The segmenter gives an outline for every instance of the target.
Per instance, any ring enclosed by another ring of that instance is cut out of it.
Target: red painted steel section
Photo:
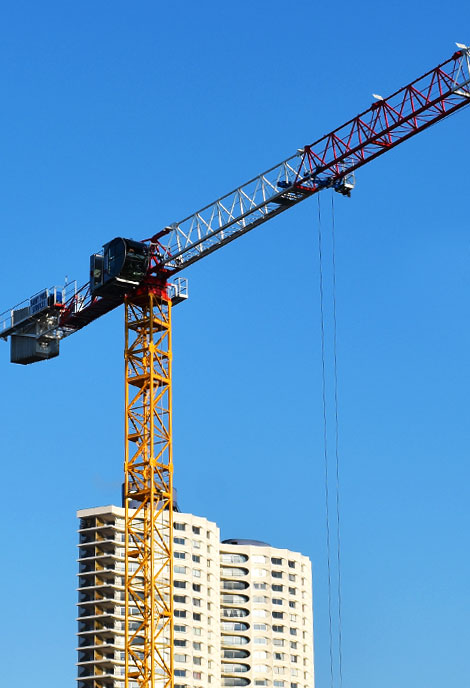
[[[305,190],[316,191],[318,186],[312,179],[311,186],[305,174],[306,166],[314,175],[330,172],[332,178],[338,180],[414,135],[468,104],[470,100],[455,92],[465,84],[459,83],[459,70],[462,51],[457,51],[450,59],[425,74],[385,99],[373,103],[370,108],[312,144],[304,147],[304,152],[295,183]]]

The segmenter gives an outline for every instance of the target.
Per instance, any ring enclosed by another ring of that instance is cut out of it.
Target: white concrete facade
[[[202,517],[176,512],[174,518],[175,688],[202,688],[208,686],[245,686],[277,688],[314,688],[311,562],[301,554],[251,541],[236,540],[221,542],[218,525]],[[124,688],[124,509],[114,506],[80,510],[79,547],[78,688]]]

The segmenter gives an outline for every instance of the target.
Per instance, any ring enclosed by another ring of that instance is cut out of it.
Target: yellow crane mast
[[[171,404],[171,298],[159,287],[146,287],[125,298],[125,477],[124,490],[125,512],[125,585],[126,589],[125,620],[125,682],[126,688],[133,682],[145,688],[153,688],[158,685],[170,688],[173,684],[173,537],[173,474]]]

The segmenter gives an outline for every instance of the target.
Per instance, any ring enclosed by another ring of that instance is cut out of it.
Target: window
[[[196,635],[200,636],[201,634],[201,628],[199,627],[195,627],[193,630],[194,635]]]
[[[267,652],[265,651],[255,651],[253,654],[253,658],[256,659],[266,659],[267,657]]]
[[[234,631],[243,631],[248,629],[249,625],[245,623],[241,622],[227,621],[222,621],[221,624],[221,629],[223,630]]]
[[[275,666],[273,669],[273,673],[278,674],[284,674],[285,672],[284,667]]]
[[[194,650],[200,651],[202,647],[202,643],[200,642],[193,642],[192,645]]]
[[[266,583],[254,583],[254,589],[259,590],[265,590],[267,587]]]
[[[179,537],[174,537],[174,543],[177,544],[184,545],[185,543],[185,538]]]
[[[193,554],[192,557],[192,561],[196,563],[200,563],[201,557],[198,555]]]
[[[291,628],[290,631],[290,635],[296,636],[297,634],[297,629],[293,628]]]
[[[297,641],[291,641],[290,643],[290,647],[293,649],[297,649]]]
[[[254,563],[265,563],[266,561],[266,557],[262,555],[255,555],[251,557],[251,561]]]
[[[248,561],[248,556],[243,554],[235,553],[221,553],[221,561],[224,563],[243,563]]]
[[[201,534],[200,533],[201,528],[193,525],[192,528],[192,532],[197,535]]]
[[[265,673],[268,671],[268,667],[265,665],[254,665],[253,668],[254,671],[260,673]]]
[[[284,615],[283,612],[272,612],[272,614],[273,618],[278,619],[282,619]]]
[[[176,522],[175,521],[173,525],[174,529],[174,530],[185,531],[186,527],[184,523]]]
[[[175,618],[186,618],[186,611],[184,610],[176,609],[175,611],[174,609],[174,614]]]
[[[294,574],[289,574],[288,577],[289,581],[294,582],[295,582],[296,578],[296,575]]]
[[[195,569],[194,568],[192,572],[193,576],[194,577],[201,577],[201,570]]]
[[[297,621],[297,615],[295,614],[290,614],[290,621],[295,622]]]
[[[185,677],[186,675],[186,670],[179,669],[175,669],[175,676],[180,677]]]
[[[283,585],[277,584],[272,584],[272,590],[276,592],[282,592],[283,590]]]
[[[175,632],[186,632],[186,626],[184,625],[175,625],[174,628]]]
[[[249,597],[245,595],[229,594],[221,594],[221,600],[223,604],[243,604],[249,601]],[[264,600],[266,598],[260,598]],[[253,599],[256,601],[256,598]]]
[[[249,611],[245,609],[236,607],[222,607],[221,612],[222,616],[230,618],[239,618],[248,616]],[[254,616],[264,616],[267,614],[261,611],[262,614],[256,613],[261,610],[255,610]]]
[[[238,581],[224,580],[220,582],[223,590],[243,590],[249,587],[248,583],[244,581]],[[254,584],[255,589],[260,589],[256,586],[261,585],[266,585],[264,584]]]
[[[174,558],[177,559],[184,559],[186,558],[186,554],[184,552],[176,551],[174,553]]]
[[[298,676],[299,673],[297,669],[291,669],[291,676]]]
[[[244,576],[248,574],[248,570],[244,568],[230,567],[223,566],[221,569],[221,575],[223,576],[234,577],[239,577]]]
[[[282,605],[283,603],[282,599],[277,598],[273,598],[272,601],[273,604],[276,605]]]
[[[273,645],[278,646],[284,646],[284,640],[279,638],[274,638],[273,641]]]
[[[193,605],[199,607],[201,607],[201,599],[197,598],[193,598]]]
[[[285,656],[284,653],[279,652],[275,652],[274,655],[274,659],[276,660],[283,661]]]
[[[174,645],[177,647],[185,647],[188,641],[180,639],[175,639],[174,641]]]
[[[288,563],[289,568],[295,568],[295,561],[293,561],[289,560]]]
[[[253,576],[256,577],[266,577],[267,570],[256,568],[254,569],[253,570]]]
[[[182,654],[175,654],[174,657],[176,662],[185,663],[186,661],[186,655]]]
[[[197,665],[201,665],[202,663],[202,658],[198,656],[194,657],[193,658],[193,664]]]
[[[296,588],[294,587],[289,587],[289,593],[293,595],[297,594],[296,593]]]
[[[186,582],[184,581],[175,580],[174,583],[174,587],[177,588],[186,588]]]
[[[298,683],[292,683],[291,681],[290,687],[293,688],[298,688]]]
[[[257,644],[261,644],[266,645],[267,643],[267,638],[263,637],[255,637],[254,639],[254,643]]]
[[[193,540],[192,543],[194,549],[199,549],[201,548],[201,544],[200,541],[196,540]]]
[[[192,586],[193,591],[200,592],[201,590],[201,584],[199,584],[193,583]]]
[[[284,626],[282,625],[273,625],[272,629],[274,633],[275,632],[283,632],[284,630]]]
[[[255,680],[255,686],[267,686],[268,684],[267,680],[263,679],[261,680]]]
[[[272,577],[275,578],[282,578],[282,571],[277,571],[273,570],[272,573]]]
[[[245,650],[243,650],[223,649],[223,658],[226,659],[236,659],[245,658],[249,657],[250,653]]]
[[[234,645],[243,645],[248,643],[249,642],[249,638],[242,636],[223,635],[222,638],[222,642],[227,644]],[[256,638],[255,641],[256,643]]]
[[[282,688],[284,685],[284,681],[280,680],[274,680],[274,686],[277,688]]]
[[[290,657],[290,661],[293,663],[297,663],[298,661],[298,656],[296,655],[291,655]]]
[[[265,610],[259,609],[254,609],[252,613],[254,617],[260,618],[264,618],[267,616],[267,612]]]
[[[256,603],[260,603],[262,604],[267,602],[267,597],[265,596],[254,596],[253,598],[253,602]]]
[[[199,613],[193,613],[193,620],[200,621],[201,621],[201,614]]]
[[[271,563],[274,565],[281,566],[282,564],[282,559],[280,558],[272,557],[271,559]]]
[[[187,599],[185,595],[174,595],[174,602],[177,603],[186,603],[186,599]]]
[[[174,568],[174,572],[177,573],[182,574],[186,574],[186,568],[185,566],[181,566],[175,565]]]
[[[263,631],[267,630],[267,625],[265,624],[254,624],[254,630],[258,630],[258,631],[262,630]]]
[[[194,672],[193,673],[193,678],[197,680],[201,680],[202,678],[202,672],[196,671]]]
[[[296,602],[291,600],[290,602],[289,600],[289,607],[291,608],[295,608],[296,606]]]

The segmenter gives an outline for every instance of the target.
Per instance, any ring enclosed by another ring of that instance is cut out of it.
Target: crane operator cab
[[[132,240],[118,237],[104,245],[102,252],[90,256],[90,283],[92,296],[120,296],[140,285],[147,273],[149,265],[149,248],[146,244]]]

